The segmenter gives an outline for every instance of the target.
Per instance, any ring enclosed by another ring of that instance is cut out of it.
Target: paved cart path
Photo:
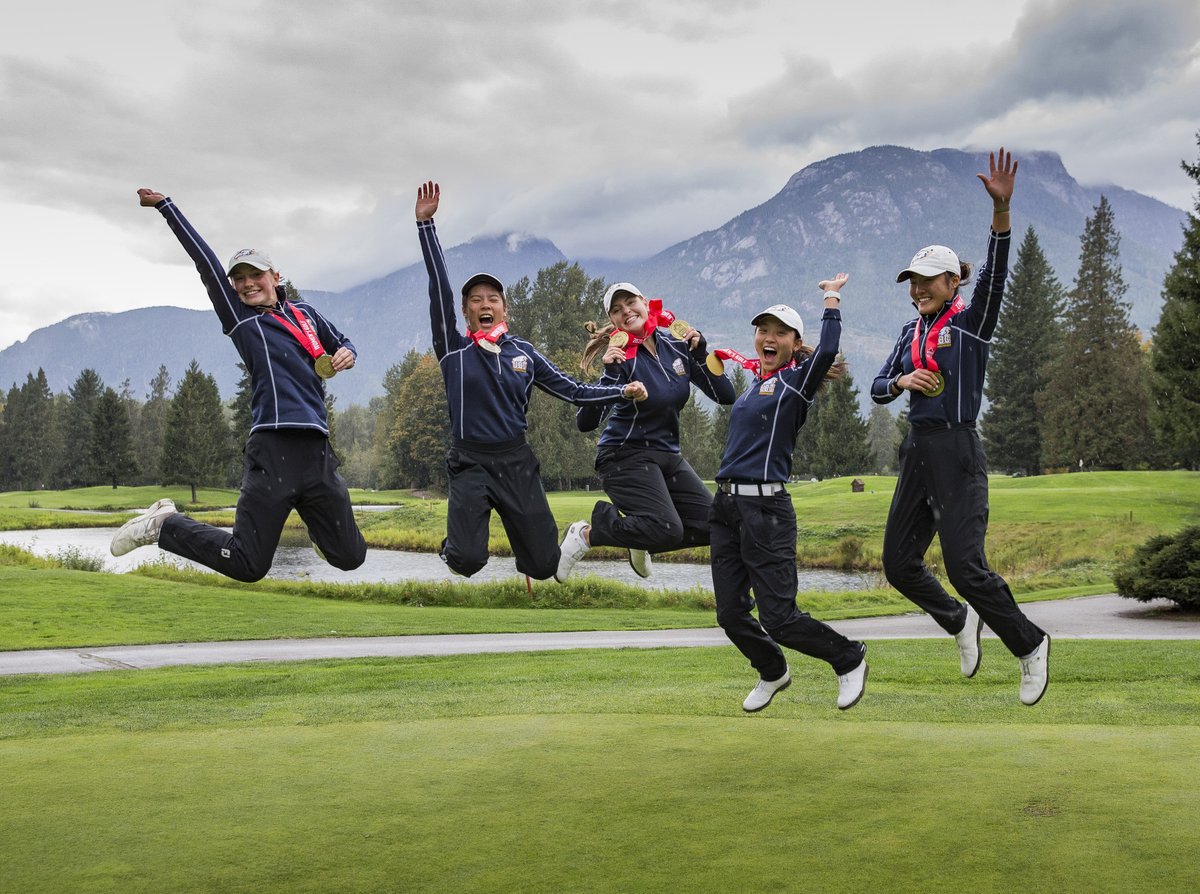
[[[273,662],[334,658],[438,656],[458,654],[608,648],[720,647],[730,646],[720,628],[646,631],[599,631],[552,633],[475,634],[257,640],[0,652],[0,675],[60,673],[247,662]],[[1177,612],[1170,601],[1143,604],[1111,595],[1022,603],[1023,610],[1055,639],[1200,639],[1200,613]],[[945,635],[927,615],[908,615],[832,621],[837,630],[856,640],[930,638]]]

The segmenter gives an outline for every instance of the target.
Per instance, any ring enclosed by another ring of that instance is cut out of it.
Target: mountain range
[[[843,297],[843,347],[862,393],[912,312],[905,288],[894,279],[918,248],[931,243],[946,244],[977,265],[986,246],[991,205],[974,174],[987,170],[987,154],[945,149],[923,152],[895,146],[878,146],[821,160],[795,173],[775,196],[721,225],[638,261],[591,259],[583,263],[590,275],[631,282],[704,331],[711,346],[725,345],[750,353],[750,317],[775,302],[792,304],[815,329],[822,298],[816,282],[843,269],[852,275]],[[127,378],[139,399],[162,363],[177,383],[192,358],[216,379],[223,398],[232,396],[238,378],[237,357],[211,312],[171,307],[151,307],[117,313],[82,313],[41,329],[0,352],[0,388],[22,383],[27,373],[43,367],[53,392],[66,391],[83,368],[94,368],[114,388]],[[1069,288],[1076,274],[1083,225],[1103,194],[1110,201],[1121,236],[1120,256],[1132,322],[1148,335],[1159,315],[1162,280],[1181,244],[1186,212],[1118,186],[1084,187],[1069,174],[1055,152],[1021,152],[1014,211],[1013,263],[1026,226],[1032,225],[1060,281]],[[356,369],[329,381],[340,408],[381,394],[384,372],[413,348],[429,348],[427,278],[421,262],[338,293],[300,289],[352,339],[361,354]],[[566,258],[551,241],[522,233],[478,238],[446,250],[448,268],[455,282],[486,269],[509,284]]]

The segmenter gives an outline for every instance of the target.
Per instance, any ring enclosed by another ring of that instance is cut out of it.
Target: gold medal
[[[688,323],[677,318],[669,327],[669,332],[675,337],[680,340],[684,340],[692,328]]]
[[[934,386],[929,389],[922,392],[925,395],[929,397],[938,397],[944,390],[945,384],[945,380],[940,372],[935,372],[936,381]]]
[[[613,332],[609,337],[609,342],[610,346],[621,348],[625,347],[629,341],[629,337],[628,333],[619,329]]]
[[[334,367],[330,355],[323,354],[315,359],[315,370],[319,377],[323,379],[328,379],[333,377],[337,371]]]
[[[495,342],[491,341],[486,338],[482,338],[477,343],[479,347],[487,352],[497,355],[501,353],[501,347]]]
[[[706,365],[708,370],[714,375],[722,375],[724,372],[724,365],[722,360],[714,353],[709,353],[706,359]]]

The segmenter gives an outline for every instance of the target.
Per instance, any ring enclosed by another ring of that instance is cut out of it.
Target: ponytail
[[[825,374],[823,382],[834,381],[840,378],[847,373],[848,367],[843,354],[839,353],[837,357]],[[793,353],[793,360],[799,364],[816,352],[814,347],[801,342]]]
[[[589,371],[595,359],[603,354],[607,347],[609,338],[616,328],[612,323],[605,323],[599,324],[593,321],[589,321],[583,326],[589,334],[589,339],[585,347],[580,365],[582,370]]]

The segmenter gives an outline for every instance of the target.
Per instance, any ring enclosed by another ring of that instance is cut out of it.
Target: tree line
[[[1057,471],[1171,468],[1200,469],[1200,345],[1200,190],[1184,227],[1184,241],[1164,282],[1162,311],[1151,337],[1146,339],[1130,322],[1119,256],[1120,238],[1111,204],[1103,196],[1086,223],[1081,241],[1078,271],[1071,289],[1064,288],[1047,261],[1032,227],[1026,230],[1014,264],[995,336],[985,393],[990,405],[980,425],[992,469],[1028,475]],[[1186,173],[1200,187],[1200,164],[1181,163]]]
[[[1200,468],[1200,190],[1173,266],[1165,278],[1161,318],[1148,340],[1131,325],[1119,258],[1119,235],[1111,205],[1102,196],[1081,235],[1079,267],[1070,290],[1062,285],[1030,226],[1017,251],[993,343],[981,429],[992,470],[1021,474],[1096,469]],[[184,484],[196,486],[238,486],[241,450],[250,429],[250,380],[244,369],[235,394],[223,403],[214,380],[193,360],[175,388],[166,366],[161,367],[140,400],[128,380],[113,389],[92,369],[83,369],[66,394],[51,394],[43,369],[8,389],[0,416],[0,491],[103,485]],[[331,433],[347,481],[354,487],[444,489],[449,431],[443,383],[434,355],[413,351],[385,373],[383,395],[339,412],[327,398]],[[796,442],[794,475],[818,478],[893,471],[907,421],[879,405],[863,420],[852,374],[823,385]],[[510,325],[564,371],[593,382],[601,373],[579,369],[585,326],[600,305],[605,283],[565,260],[518,281],[508,291]],[[574,408],[535,390],[529,412],[529,435],[549,489],[595,487],[593,460],[599,432],[577,432]],[[714,406],[694,391],[681,416],[681,450],[702,477],[714,477],[728,430],[729,407]],[[731,374],[739,395],[748,384],[744,371],[736,367]],[[1200,162],[1182,167],[1200,187]]]

